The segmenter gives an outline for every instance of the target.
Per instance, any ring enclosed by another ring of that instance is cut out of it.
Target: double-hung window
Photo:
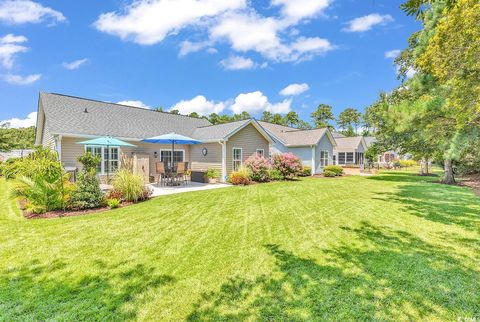
[[[354,153],[352,152],[347,152],[346,155],[346,162],[349,163],[353,163],[354,161]]]
[[[162,162],[170,168],[171,166],[172,155],[172,151],[170,150],[161,150],[160,153],[160,161]],[[175,150],[173,156],[174,164],[178,164],[180,162],[184,162],[184,150]]]
[[[321,150],[320,153],[320,166],[324,167],[327,166],[328,166],[328,160],[329,156],[328,151],[324,150]]]
[[[242,164],[243,160],[242,161],[243,156],[242,155],[243,153],[242,148],[233,148],[233,159],[232,157],[233,163],[233,170],[235,171],[239,169]]]
[[[264,149],[256,149],[256,155],[259,157],[264,157]]]
[[[86,146],[85,151],[89,152],[93,155],[101,158],[101,162],[97,166],[96,170],[98,174],[104,174],[108,172],[110,173],[114,172],[118,169],[119,165],[119,148],[117,147],[95,146]]]
[[[346,162],[346,153],[344,152],[339,152],[338,155],[338,164],[340,165],[344,165]]]

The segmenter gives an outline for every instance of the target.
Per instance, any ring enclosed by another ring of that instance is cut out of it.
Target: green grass
[[[8,187],[5,181],[0,181],[0,321],[28,321],[127,320],[259,320],[263,321],[358,320],[451,320],[480,316],[480,199],[468,189],[434,183],[435,178],[423,178],[406,173],[389,172],[375,177],[348,177],[337,179],[304,179],[297,182],[273,183],[198,192],[160,197],[144,203],[95,215],[43,220],[23,220],[13,202],[6,199]]]

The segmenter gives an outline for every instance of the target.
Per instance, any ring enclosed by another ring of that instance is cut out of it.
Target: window
[[[353,163],[354,161],[354,153],[352,152],[347,152],[346,155],[346,162],[349,163]]]
[[[171,156],[172,151],[170,150],[160,150],[160,161],[163,162],[169,169],[171,166]],[[177,164],[179,162],[184,162],[184,150],[175,150],[174,153],[173,157],[174,161],[174,164]]]
[[[236,171],[242,164],[242,148],[233,148],[233,159],[232,157],[233,163],[233,170]]]
[[[333,165],[336,165],[336,155],[331,156],[333,157]]]
[[[329,156],[328,151],[324,150],[323,150],[321,151],[320,152],[320,165],[321,167],[328,166],[328,160]]]
[[[92,153],[92,155],[101,157],[101,163],[97,165],[96,171],[100,174],[104,174],[108,172],[110,173],[114,172],[118,169],[119,165],[119,149],[120,148],[116,147],[94,146],[86,146],[85,151]]]
[[[257,149],[256,152],[257,156],[262,157],[264,157],[264,149]]]
[[[339,152],[338,155],[338,164],[343,165],[345,164],[346,158],[346,153],[344,152]]]
[[[360,165],[364,163],[364,153],[360,152],[356,152],[356,164],[360,164]]]

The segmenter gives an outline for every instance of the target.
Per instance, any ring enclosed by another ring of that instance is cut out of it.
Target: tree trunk
[[[454,184],[455,182],[453,171],[452,159],[447,159],[445,160],[444,161],[444,176],[442,182],[442,183],[449,184]]]
[[[429,158],[426,158],[426,175],[429,175]]]

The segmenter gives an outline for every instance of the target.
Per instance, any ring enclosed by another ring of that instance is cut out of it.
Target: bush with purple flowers
[[[295,154],[291,153],[285,153],[281,154],[277,154],[273,155],[273,168],[279,171],[283,177],[287,179],[292,178],[298,175],[302,172],[303,167],[301,161]]]
[[[270,181],[269,170],[271,169],[271,165],[270,161],[262,156],[256,155],[252,155],[246,160],[245,160],[244,164],[251,172],[250,177],[253,181],[260,182],[265,182]]]

